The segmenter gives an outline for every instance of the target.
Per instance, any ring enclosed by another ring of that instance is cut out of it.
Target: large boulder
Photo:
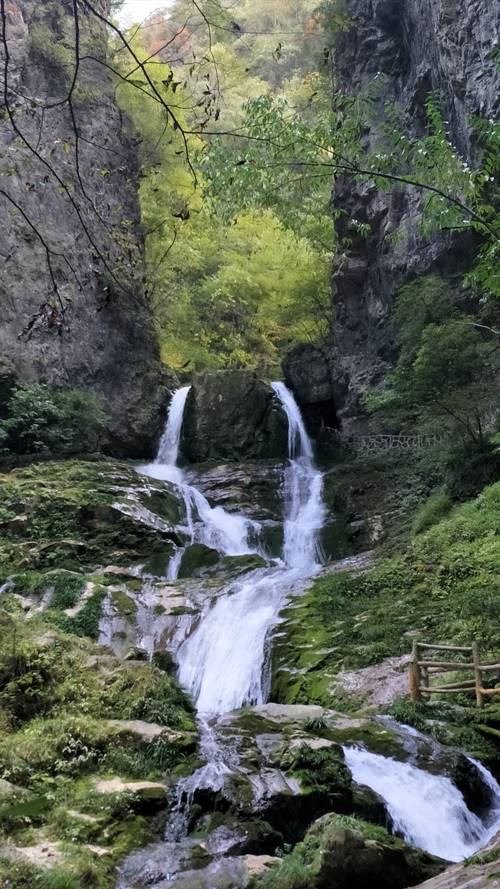
[[[291,348],[286,354],[283,360],[283,370],[286,384],[293,390],[297,399],[304,404],[313,404],[332,400],[333,395],[330,369],[325,355],[321,349],[309,343],[299,343]]]
[[[271,386],[260,379],[254,371],[234,370],[199,374],[195,376],[186,406],[183,434],[182,452],[191,463],[219,459],[223,460],[284,458],[287,454],[288,428],[286,417]]]
[[[306,343],[299,343],[290,349],[284,357],[282,365],[286,384],[293,392],[302,409],[303,413],[312,433],[316,434],[324,427],[335,428],[337,424],[335,404],[335,387],[333,382],[331,365],[325,352],[319,347]]]
[[[446,866],[445,862],[407,844],[401,839],[391,836],[381,827],[375,827],[355,818],[336,815],[325,815],[313,824],[305,838],[281,864],[268,881],[265,875],[257,879],[256,887],[279,886],[292,886],[296,889],[367,889],[402,889],[417,882],[440,873]]]
[[[22,571],[54,567],[71,569],[97,566],[112,560],[117,565],[143,561],[155,553],[165,554],[181,541],[175,528],[182,515],[180,501],[169,483],[143,478],[128,464],[116,462],[67,460],[69,461],[37,464],[0,476],[0,560],[5,565]]]
[[[481,850],[474,856],[461,863],[448,868],[442,875],[432,878],[421,885],[422,889],[472,889],[492,889],[498,881],[498,876],[500,872],[500,833],[498,833],[487,847]]]

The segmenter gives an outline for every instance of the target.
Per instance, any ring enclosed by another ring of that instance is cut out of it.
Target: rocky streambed
[[[0,851],[0,875],[8,874],[15,889],[45,870],[64,869],[75,881],[88,872],[100,887],[116,885],[123,889],[162,888],[174,882],[183,887],[309,886],[409,886],[438,874],[449,862],[412,845],[396,806],[358,776],[347,751],[354,749],[446,782],[445,792],[461,794],[471,820],[470,855],[479,821],[486,832],[492,829],[493,790],[475,765],[461,752],[399,728],[375,712],[340,712],[337,706],[286,703],[289,685],[277,679],[296,667],[287,662],[286,638],[291,615],[297,633],[306,582],[295,577],[280,599],[278,613],[265,635],[267,652],[278,652],[274,661],[266,654],[264,691],[278,700],[195,720],[192,703],[179,686],[175,673],[180,651],[219,602],[230,603],[244,582],[257,583],[262,572],[273,572],[283,544],[282,497],[286,462],[276,461],[190,467],[185,478],[206,497],[212,508],[246,515],[261,528],[260,550],[231,556],[186,534],[185,501],[171,482],[144,476],[128,463],[71,461],[22,469],[0,478],[2,502],[1,547],[4,566],[2,593],[2,665],[13,656],[11,627],[23,665],[17,682],[2,688],[2,733],[0,756],[3,780],[0,808],[4,838]],[[369,570],[372,556],[354,556],[327,569]],[[313,656],[309,668],[321,671],[321,652],[304,627],[304,644]],[[168,565],[182,550],[175,577],[168,578]]]

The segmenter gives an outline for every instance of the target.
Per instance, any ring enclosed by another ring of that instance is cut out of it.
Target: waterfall
[[[176,843],[187,834],[191,801],[198,789],[219,790],[232,775],[245,771],[231,745],[217,734],[218,717],[244,705],[264,703],[268,692],[265,666],[268,661],[270,634],[289,595],[302,590],[305,581],[319,571],[321,564],[320,533],[327,515],[323,501],[323,476],[314,463],[313,449],[294,397],[282,382],[271,384],[288,420],[288,460],[283,479],[283,514],[284,540],[281,560],[250,571],[218,592],[214,601],[208,601],[193,632],[183,642],[177,652],[180,682],[196,699],[204,765],[177,784],[177,803],[167,825],[166,839]],[[462,795],[448,777],[430,774],[410,763],[397,761],[353,747],[344,747],[345,760],[356,783],[369,786],[384,799],[396,831],[409,842],[450,861],[460,861],[486,844],[500,826],[500,787],[483,766],[474,762],[491,791],[494,803],[487,819],[483,821],[469,810]],[[177,465],[183,419],[189,386],[174,393],[156,462],[140,470],[153,477],[167,480],[176,486],[185,505],[185,524],[178,529],[188,541],[204,543],[227,555],[257,552],[259,525],[244,516],[213,507]],[[178,550],[169,564],[168,577],[175,581],[184,550]]]
[[[184,501],[186,525],[177,529],[187,536],[191,543],[200,543],[218,550],[225,555],[242,555],[261,552],[257,543],[261,529],[259,523],[239,515],[227,513],[221,506],[212,508],[202,493],[195,487],[189,484],[183,471],[177,466],[185,407],[190,388],[188,385],[177,390],[174,394],[169,408],[165,430],[160,441],[157,457],[154,463],[139,467],[141,472],[153,478],[170,482],[176,486]],[[183,550],[174,553],[167,572],[167,578],[174,581],[177,577]]]
[[[177,390],[173,396],[169,409],[166,427],[160,442],[156,463],[158,465],[176,466],[178,459],[185,406],[191,388],[187,386]]]
[[[345,760],[356,782],[368,786],[379,794],[385,801],[395,829],[407,841],[447,860],[457,862],[471,855],[487,843],[500,828],[500,786],[485,768],[474,761],[492,792],[495,802],[486,823],[469,810],[461,793],[448,777],[430,774],[409,763],[401,762],[356,748],[344,747]]]
[[[313,575],[320,565],[318,537],[326,515],[322,499],[323,476],[314,466],[312,447],[293,396],[282,383],[273,383],[274,390],[288,418],[289,438],[289,461],[284,480],[284,533],[283,560],[280,564],[252,571],[237,583],[233,583],[204,614],[197,628],[181,647],[177,655],[180,681],[195,697],[199,713],[212,714],[224,713],[246,704],[262,704],[266,694],[266,680],[263,674],[270,629],[275,625],[286,595],[299,580]],[[248,534],[251,523],[243,516],[227,513],[220,508],[212,509],[201,493],[191,486],[180,485],[188,511],[195,506],[202,524],[197,538],[225,552],[249,552]],[[164,438],[168,443],[169,453],[176,453],[168,427],[173,424],[179,437],[182,424],[176,411],[182,400],[180,395],[170,413]]]
[[[318,539],[319,533],[326,519],[326,512],[323,500],[323,475],[315,468],[311,442],[308,436],[298,407],[292,394],[283,383],[276,382],[272,384],[287,416],[289,432],[288,441],[289,465],[285,473],[284,487],[285,491],[284,540],[283,558],[286,565],[313,572],[322,562]]]
[[[282,383],[274,383],[273,388],[287,415],[289,427],[289,464],[285,472],[284,487],[284,531],[283,562],[278,565],[255,570],[230,587],[203,616],[197,628],[178,650],[179,680],[195,697],[199,713],[220,714],[247,704],[264,703],[266,688],[264,666],[270,631],[276,623],[287,593],[301,580],[314,574],[320,567],[318,536],[324,520],[325,512],[322,499],[323,476],[314,466],[312,447],[293,396]],[[225,514],[229,535],[231,526],[246,520],[239,516]]]

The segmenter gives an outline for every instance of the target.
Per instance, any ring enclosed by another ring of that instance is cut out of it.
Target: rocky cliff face
[[[0,357],[14,379],[72,388],[87,388],[102,394],[109,417],[109,446],[116,454],[133,455],[148,452],[158,431],[168,394],[144,289],[143,255],[137,198],[137,158],[131,134],[115,102],[113,86],[105,65],[107,42],[105,24],[79,3],[80,64],[75,78],[75,24],[70,0],[6,0],[0,63],[7,84],[0,123],[0,195],[2,323],[0,333]],[[107,14],[107,0],[95,0],[93,6],[98,14]]]
[[[345,7],[353,26],[339,38],[336,55],[338,89],[348,94],[356,94],[380,73],[384,84],[379,100],[380,116],[364,137],[368,147],[380,140],[384,102],[390,102],[402,113],[406,127],[411,135],[422,135],[425,127],[425,102],[431,90],[439,92],[452,141],[465,160],[473,161],[478,151],[470,126],[470,116],[496,117],[499,104],[500,82],[495,53],[498,42],[498,5],[487,0],[346,0]],[[380,380],[398,353],[391,325],[391,314],[396,290],[406,281],[430,272],[452,279],[466,270],[473,244],[442,232],[425,239],[418,229],[423,199],[416,189],[398,185],[383,194],[373,185],[361,186],[347,179],[337,181],[334,198],[336,207],[346,212],[344,219],[354,218],[370,226],[368,237],[354,237],[352,245],[333,273],[334,310],[331,342],[326,351],[332,382],[330,392],[340,422],[347,430],[360,423],[359,396],[368,386]],[[297,392],[305,365],[297,370],[297,362],[288,362],[287,375]],[[299,396],[303,403],[316,403],[315,384]],[[323,365],[325,350],[316,359],[316,365]],[[402,236],[397,243],[389,237],[396,231]]]
[[[286,417],[270,385],[259,379],[253,371],[236,370],[223,372],[196,374],[187,402],[183,429],[182,452],[190,462],[201,462],[218,459],[226,460],[286,458],[288,450],[288,425]]]

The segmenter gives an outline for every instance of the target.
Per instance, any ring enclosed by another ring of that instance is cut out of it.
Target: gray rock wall
[[[79,3],[81,32],[81,63],[73,98],[82,186],[76,173],[76,139],[67,99],[74,72],[74,25],[70,0],[7,0],[5,30],[9,58],[0,46],[0,68],[7,71],[7,97],[16,130],[4,106],[0,119],[0,187],[11,199],[0,193],[0,289],[3,319],[0,328],[0,359],[18,380],[74,388],[88,388],[102,394],[109,417],[109,449],[122,456],[149,452],[161,425],[168,393],[144,287],[143,250],[137,196],[137,155],[131,131],[119,110],[107,69],[100,63],[106,59],[107,41],[105,27]],[[54,294],[41,237],[51,250],[53,271],[62,301]],[[94,6],[102,13],[107,12],[107,0],[95,0]],[[22,332],[46,306],[41,316],[23,337]],[[21,207],[33,225],[14,207],[13,200]],[[66,308],[63,324],[60,315],[62,305]]]
[[[362,186],[347,178],[336,180],[334,205],[346,213],[337,224],[340,235],[346,220],[353,217],[371,227],[367,238],[359,237],[349,230],[352,245],[334,268],[332,338],[311,363],[311,350],[306,348],[301,360],[297,353],[285,362],[285,374],[302,404],[318,402],[317,374],[322,375],[326,355],[331,383],[331,402],[345,431],[361,429],[364,421],[358,398],[366,388],[382,379],[397,357],[397,343],[390,323],[395,293],[403,283],[430,272],[450,279],[459,278],[470,264],[475,244],[470,237],[461,239],[449,233],[436,233],[426,239],[419,230],[423,197],[416,189],[400,185],[382,193],[373,185]],[[425,133],[425,102],[431,90],[440,92],[451,140],[465,160],[474,161],[478,151],[470,126],[470,115],[497,117],[500,100],[500,77],[495,54],[498,50],[500,6],[495,0],[345,0],[345,10],[352,19],[352,27],[339,37],[336,50],[337,86],[343,93],[356,94],[380,73],[384,84],[379,100],[380,114],[363,138],[368,148],[380,141],[384,102],[389,102],[402,112],[407,130],[416,137]],[[398,243],[389,237],[396,232],[404,235]]]
[[[473,161],[478,151],[470,126],[470,115],[497,116],[500,99],[500,79],[495,54],[499,36],[499,5],[491,0],[347,0],[346,8],[356,24],[338,41],[337,60],[339,87],[348,93],[357,92],[379,72],[385,74],[385,85],[380,102],[390,101],[402,111],[409,132],[421,136],[425,129],[425,102],[431,90],[440,92],[451,140],[465,160]],[[334,346],[330,351],[339,415],[348,428],[359,414],[358,396],[368,385],[379,380],[394,361],[397,351],[391,326],[391,313],[395,292],[402,283],[430,271],[452,279],[465,271],[471,260],[473,244],[470,240],[439,232],[427,239],[418,232],[423,196],[414,189],[398,185],[383,194],[374,187],[361,187],[348,180],[337,182],[335,205],[370,226],[368,239],[357,239],[333,277],[334,304],[333,327]],[[367,143],[372,145],[380,136],[378,124],[366,135]],[[388,236],[397,231],[405,233],[399,244],[388,241]]]
[[[212,460],[222,460],[286,458],[288,451],[288,424],[286,416],[271,386],[262,380],[252,371],[236,370],[199,374],[195,376],[187,402],[183,429],[182,452],[190,462],[202,462]]]

